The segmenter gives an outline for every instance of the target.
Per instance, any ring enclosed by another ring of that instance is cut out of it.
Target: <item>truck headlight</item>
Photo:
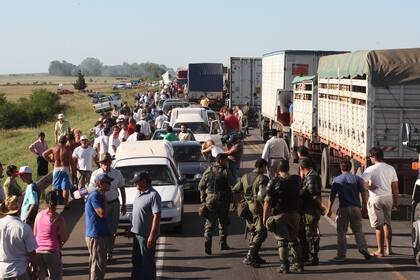
[[[174,204],[173,201],[165,201],[161,203],[161,207],[164,208],[168,208],[166,209],[170,208],[174,208]]]
[[[197,180],[201,180],[202,176],[203,175],[198,173],[194,175],[194,179]]]

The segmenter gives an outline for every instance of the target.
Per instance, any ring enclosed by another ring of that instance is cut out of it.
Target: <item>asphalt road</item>
[[[409,222],[403,221],[393,221],[394,237],[394,256],[366,261],[357,251],[353,237],[348,236],[348,245],[347,260],[344,264],[334,265],[328,261],[336,255],[336,235],[334,221],[323,216],[320,223],[321,239],[320,265],[315,267],[306,267],[305,272],[299,275],[279,275],[276,271],[278,264],[278,257],[273,235],[269,234],[260,255],[267,260],[267,264],[258,269],[254,269],[241,263],[247,251],[247,242],[244,238],[244,223],[231,212],[231,223],[229,231],[228,243],[234,249],[227,251],[219,251],[218,246],[218,236],[213,236],[213,255],[208,256],[204,253],[203,234],[203,220],[197,215],[198,199],[197,195],[186,195],[185,215],[182,234],[165,233],[159,238],[157,248],[157,259],[158,275],[160,279],[303,279],[352,279],[359,279],[404,280],[419,279],[420,268],[415,266],[410,245],[411,239],[410,234],[411,230]],[[84,241],[85,223],[83,212],[84,204],[80,201],[72,201],[72,208],[63,212],[70,232],[70,238],[63,249],[63,267],[64,279],[87,279],[88,263],[89,255]],[[123,236],[117,236],[113,261],[108,264],[106,279],[129,279],[131,266],[131,248],[132,240]],[[246,172],[252,170],[253,161],[261,154],[263,143],[259,141],[255,131],[251,131],[252,135],[247,138],[241,171]],[[375,244],[374,231],[368,226],[368,221],[364,219],[364,227],[368,244],[373,252]],[[325,191],[324,196],[329,195]]]

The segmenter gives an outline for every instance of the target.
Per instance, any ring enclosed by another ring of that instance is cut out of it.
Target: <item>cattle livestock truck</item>
[[[209,106],[217,110],[224,105],[223,84],[223,64],[219,63],[194,63],[188,65],[188,99],[195,102],[199,102],[202,96],[206,96],[210,101]]]
[[[290,136],[290,109],[292,102],[292,81],[295,76],[316,75],[317,71],[319,58],[326,55],[336,54],[343,52],[329,51],[291,50],[283,50],[264,54],[262,58],[262,99],[260,125],[261,136],[267,141],[268,129],[276,129],[282,131],[287,141]]]
[[[360,51],[322,57],[319,62],[317,77],[304,77],[296,78],[294,82],[294,107],[292,128],[294,145],[304,145],[309,148],[311,153],[320,156],[322,187],[329,187],[334,177],[340,173],[339,163],[342,158],[347,157],[351,159],[354,173],[361,174],[369,164],[369,149],[377,145],[383,149],[386,162],[394,166],[398,174],[400,194],[412,194],[414,183],[418,174],[415,170],[419,157],[417,152],[403,147],[404,138],[402,127],[403,123],[408,123],[411,127],[420,128],[420,70],[418,66],[420,61],[420,49],[399,49],[397,50],[382,50]]]

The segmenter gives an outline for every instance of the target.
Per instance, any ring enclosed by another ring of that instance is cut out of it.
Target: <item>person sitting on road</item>
[[[37,243],[39,247],[37,249],[37,258],[40,270],[39,275],[39,279],[44,279],[48,274],[51,280],[58,280],[62,279],[61,250],[62,247],[67,240],[68,236],[63,216],[56,212],[58,202],[58,198],[56,192],[52,191],[46,195],[47,208],[39,212],[35,219],[34,232]]]

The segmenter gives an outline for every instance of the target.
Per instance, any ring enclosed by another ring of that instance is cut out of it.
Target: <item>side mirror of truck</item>
[[[401,127],[401,135],[402,145],[405,146],[409,146],[411,143],[411,131],[412,129],[410,124],[408,123],[403,123]]]

